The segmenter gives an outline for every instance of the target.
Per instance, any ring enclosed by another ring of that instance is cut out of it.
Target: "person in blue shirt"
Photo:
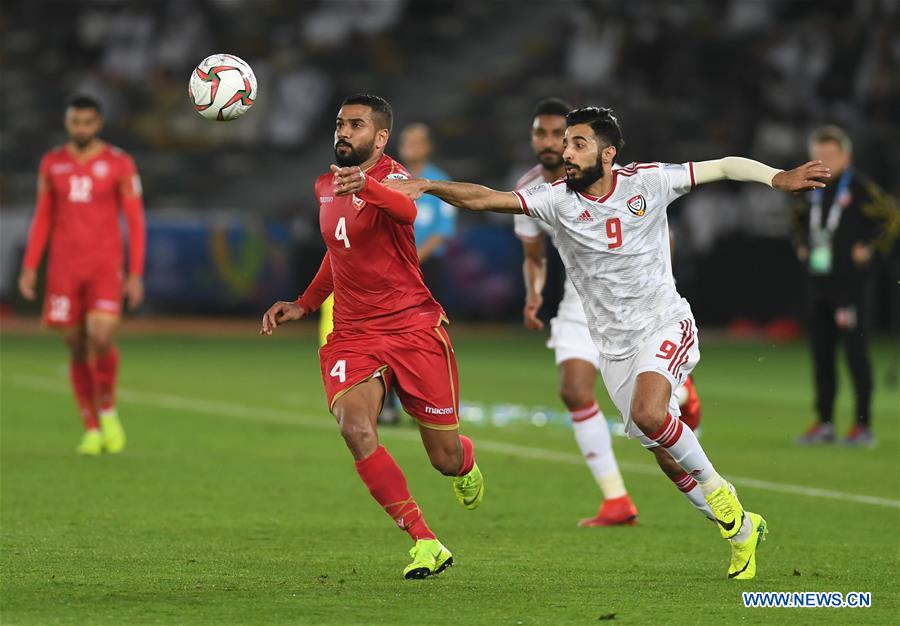
[[[455,234],[456,220],[456,208],[433,196],[425,194],[416,201],[418,213],[414,224],[416,244],[422,271],[427,285],[438,300],[440,300],[442,285],[442,272],[441,261],[446,249],[446,242]],[[430,129],[425,123],[418,122],[407,125],[401,132],[399,142],[399,154],[402,162],[414,177],[436,180],[450,180],[449,176],[442,170],[430,162],[433,146]]]

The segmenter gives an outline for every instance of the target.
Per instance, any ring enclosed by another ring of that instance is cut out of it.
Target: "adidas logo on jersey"
[[[578,217],[576,221],[580,223],[593,222],[594,218],[589,211],[590,210],[585,209],[583,213]]]

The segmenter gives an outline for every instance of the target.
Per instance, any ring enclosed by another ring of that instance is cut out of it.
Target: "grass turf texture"
[[[767,516],[772,532],[761,549],[758,579],[743,584],[725,580],[729,548],[663,476],[652,473],[652,459],[635,441],[613,440],[627,484],[641,516],[634,528],[579,529],[574,522],[595,512],[600,494],[578,456],[571,432],[558,426],[467,427],[487,481],[486,501],[477,512],[464,511],[454,500],[449,480],[432,471],[413,428],[382,429],[382,439],[407,474],[411,489],[439,537],[454,553],[457,565],[435,579],[407,582],[400,577],[410,543],[369,497],[325,408],[313,338],[294,336],[259,338],[123,337],[120,410],[130,441],[124,455],[81,459],[73,453],[80,433],[67,383],[65,354],[58,338],[2,336],[2,578],[0,618],[4,624],[464,624],[673,623],[889,623],[897,619],[900,524],[897,508],[738,486],[744,505]],[[704,402],[703,442],[721,473],[897,500],[899,483],[897,390],[877,386],[874,416],[879,445],[875,450],[795,448],[791,439],[811,422],[809,366],[803,345],[731,344],[707,341],[696,380]],[[464,401],[553,405],[557,383],[551,355],[537,336],[514,332],[494,334],[453,329]],[[872,591],[871,609],[745,609],[740,591]],[[839,430],[847,428],[851,402],[845,375],[839,400]],[[875,347],[877,381],[882,381],[891,348],[886,343]],[[603,409],[612,408],[600,389]]]

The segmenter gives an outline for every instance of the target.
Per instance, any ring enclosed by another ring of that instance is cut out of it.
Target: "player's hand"
[[[382,184],[391,189],[399,191],[407,195],[413,200],[418,200],[423,194],[427,192],[427,185],[429,181],[426,179],[414,179],[410,180],[394,179],[384,180]]]
[[[524,320],[524,324],[527,329],[538,331],[543,330],[544,326],[544,322],[538,318],[538,312],[542,304],[542,296],[539,294],[526,298],[526,303],[523,312]]]
[[[808,259],[809,255],[809,249],[805,246],[798,246],[796,252],[797,258],[801,263],[805,263]]]
[[[25,299],[32,302],[36,297],[37,270],[27,268],[23,268],[18,279],[18,287],[20,292]]]
[[[124,290],[129,310],[135,310],[141,305],[144,299],[144,285],[142,277],[138,275],[129,275],[125,281]]]
[[[359,166],[347,167],[342,167],[332,164],[330,167],[333,174],[334,187],[336,195],[341,196],[353,194],[361,192],[365,186],[365,175]]]
[[[271,335],[273,330],[278,326],[289,321],[303,319],[308,313],[304,308],[295,302],[278,301],[267,310],[262,319],[262,323],[259,335]]]
[[[856,266],[861,267],[868,265],[872,257],[872,248],[865,243],[857,242],[851,247],[851,256],[853,261]]]
[[[817,188],[824,188],[827,184],[818,179],[826,179],[831,177],[830,168],[826,167],[821,161],[810,161],[792,170],[782,171],[775,175],[772,181],[772,186],[777,189],[788,192],[796,192],[809,190]]]

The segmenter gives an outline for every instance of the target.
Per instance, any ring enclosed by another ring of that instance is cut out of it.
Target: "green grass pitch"
[[[409,542],[367,494],[324,406],[314,340],[302,333],[258,339],[249,325],[247,337],[126,336],[121,341],[120,411],[130,439],[124,455],[81,459],[73,452],[80,432],[68,386],[65,354],[57,337],[3,336],[0,388],[2,475],[0,620],[4,624],[503,624],[875,624],[896,623],[900,612],[900,474],[898,392],[883,383],[891,348],[885,341],[876,348],[875,450],[796,448],[791,439],[811,421],[810,372],[804,345],[706,342],[695,378],[704,403],[703,443],[720,472],[735,480],[745,506],[766,515],[772,531],[760,550],[758,579],[743,584],[725,580],[728,546],[652,465],[652,459],[635,441],[613,439],[626,482],[641,515],[633,528],[579,529],[574,522],[595,512],[600,494],[579,458],[571,431],[557,425],[463,426],[474,439],[487,490],[483,507],[471,513],[456,504],[449,481],[432,470],[412,427],[382,429],[382,440],[403,467],[432,528],[454,553],[457,564],[437,579],[403,581]],[[463,400],[555,406],[557,381],[551,355],[538,336],[512,331],[451,330],[461,370]],[[746,609],[740,591],[871,591],[870,609]],[[846,430],[851,403],[845,374],[839,401],[839,430]],[[600,388],[603,409],[612,409]]]

